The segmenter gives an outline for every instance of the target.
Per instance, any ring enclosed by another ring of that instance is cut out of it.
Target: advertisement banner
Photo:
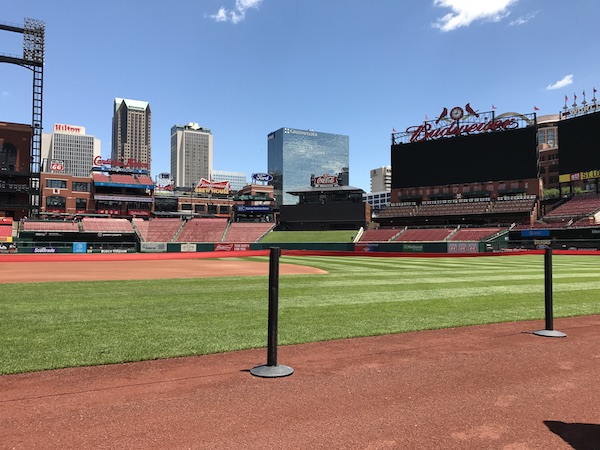
[[[196,244],[190,243],[183,243],[182,242],[180,251],[183,252],[196,252]]]
[[[250,250],[250,244],[248,243],[215,243],[214,250],[215,251],[245,251]]]
[[[167,243],[165,242],[142,242],[141,245],[141,252],[167,252]]]
[[[448,242],[448,253],[479,253],[479,247],[478,242]]]
[[[403,252],[423,252],[424,250],[424,245],[422,244],[403,244],[402,249]]]
[[[32,253],[38,254],[42,254],[46,253],[49,254],[54,253],[58,253],[58,248],[54,247],[31,247]]]
[[[73,242],[73,253],[86,253],[87,251],[87,242]]]

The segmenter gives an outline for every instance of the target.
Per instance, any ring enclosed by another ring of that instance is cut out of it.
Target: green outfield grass
[[[327,231],[274,231],[267,234],[260,242],[263,243],[345,243],[352,242],[358,232],[357,230],[329,230]]]
[[[267,336],[268,276],[252,277],[141,281],[3,284],[0,303],[0,373],[5,374],[56,368],[205,354],[266,346]],[[544,327],[544,255],[502,257],[451,258],[282,257],[281,262],[315,266],[328,271],[326,275],[287,275],[280,278],[279,345],[507,321],[540,320],[539,330]],[[553,259],[554,305],[555,317],[600,314],[600,257],[555,255]]]

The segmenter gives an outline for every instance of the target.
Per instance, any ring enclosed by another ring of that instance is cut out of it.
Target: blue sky
[[[102,141],[102,156],[110,157],[112,108],[115,96],[150,102],[152,113],[152,174],[170,170],[170,127],[193,121],[212,130],[214,138],[214,169],[252,173],[267,171],[267,135],[278,128],[288,127],[349,135],[350,147],[350,184],[369,192],[369,170],[390,164],[390,133],[438,116],[444,107],[471,105],[477,111],[515,112],[555,114],[563,107],[565,96],[591,99],[593,88],[600,88],[597,30],[600,8],[598,0],[557,1],[553,0],[183,0],[156,2],[137,0],[91,2],[60,0],[0,0],[0,22],[22,25],[25,17],[46,21],[46,62],[44,70],[44,131],[51,132],[54,122],[81,126]],[[0,64],[0,121],[31,123],[31,72],[16,65]],[[0,54],[21,55],[22,35],[0,30]]]

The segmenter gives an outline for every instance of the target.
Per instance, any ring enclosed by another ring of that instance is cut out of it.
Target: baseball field
[[[553,261],[553,288],[555,327],[568,335],[560,339],[535,336],[530,333],[544,327],[544,260],[541,254],[457,258],[300,256],[283,254],[279,290],[279,359],[296,370],[290,378],[264,381],[246,373],[254,365],[263,364],[267,335],[268,256],[201,259],[121,259],[115,255],[90,261],[64,258],[31,261],[6,258],[1,259],[0,341],[0,430],[13,448],[30,448],[55,435],[55,448],[79,447],[164,448],[177,437],[175,448],[261,448],[260,441],[272,449],[279,438],[289,440],[289,448],[538,448],[551,443],[554,448],[570,448],[574,438],[581,445],[598,437],[600,426],[591,404],[598,391],[589,378],[597,376],[600,336],[600,257],[595,255],[555,255]],[[536,410],[534,423],[524,427],[532,403]],[[184,415],[186,408],[202,421]],[[246,417],[254,411],[263,419]]]

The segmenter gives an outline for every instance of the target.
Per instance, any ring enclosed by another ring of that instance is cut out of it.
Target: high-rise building
[[[213,160],[213,137],[210,129],[204,128],[195,123],[190,122],[186,125],[176,125],[171,128],[171,174],[174,180],[175,187],[191,187],[195,185],[203,178],[210,180],[211,176]]]
[[[42,159],[42,171],[61,173],[78,177],[85,177],[89,176],[96,157],[101,155],[100,140],[91,135],[86,134],[85,127],[73,125],[61,124],[55,124],[52,133],[43,133],[41,153]]]
[[[392,171],[391,166],[383,166],[376,169],[372,169],[370,172],[370,192],[376,192],[391,191],[391,181]]]
[[[114,103],[114,111],[112,127],[112,140],[111,159],[114,161],[121,161],[125,164],[131,166],[140,164],[147,168],[149,175],[151,172],[151,110],[148,102],[143,101],[115,98]]]
[[[247,174],[244,172],[235,172],[229,171],[213,170],[211,176],[211,180],[216,182],[221,181],[230,181],[230,190],[233,192],[238,192],[248,184],[247,178]]]
[[[268,171],[273,178],[275,201],[276,206],[296,204],[298,197],[288,194],[287,192],[311,185],[311,176],[331,175],[336,176],[342,174],[339,184],[348,186],[349,166],[349,137],[344,135],[325,133],[312,130],[301,130],[290,128],[282,128],[268,134]]]

